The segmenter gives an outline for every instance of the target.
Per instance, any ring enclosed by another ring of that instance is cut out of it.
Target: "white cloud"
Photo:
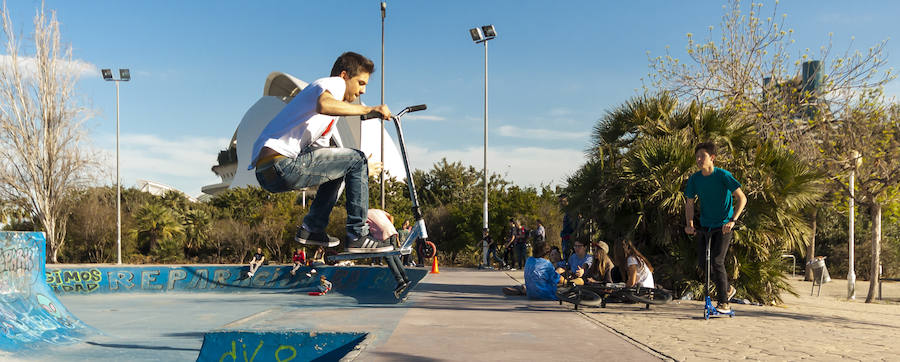
[[[489,147],[488,154],[488,172],[492,174],[497,173],[517,185],[524,186],[538,186],[542,184],[560,185],[564,183],[567,177],[578,169],[585,161],[584,151],[572,149],[554,149],[535,147]],[[413,169],[431,170],[434,164],[445,158],[450,162],[458,161],[465,165],[470,165],[478,169],[483,168],[483,148],[477,147],[453,150],[438,150],[412,144],[408,145],[410,161]]]
[[[551,129],[538,129],[522,128],[508,125],[506,126],[502,126],[497,129],[498,133],[502,136],[514,138],[534,139],[545,140],[585,140],[589,137],[589,133],[585,132],[577,132],[563,131]]]
[[[216,162],[217,153],[227,146],[229,138],[198,137],[167,138],[152,134],[123,134],[120,141],[121,153],[121,170],[123,187],[133,187],[139,179],[155,181],[172,186],[194,197],[201,195],[200,187],[221,182],[210,169]],[[514,184],[522,186],[538,186],[542,184],[560,185],[583,164],[585,157],[582,150],[572,149],[555,149],[535,147],[497,147],[489,147],[488,164],[490,173],[499,173]],[[409,143],[408,148],[412,169],[430,170],[434,164],[444,158],[451,162],[459,161],[481,170],[483,159],[482,147],[472,147],[464,149],[431,149]],[[105,134],[96,138],[103,141],[99,148],[103,159],[106,179],[102,184],[115,184],[115,135]]]
[[[132,187],[139,179],[155,181],[170,185],[194,197],[199,196],[201,187],[221,181],[210,169],[215,165],[218,152],[228,145],[229,139],[225,138],[200,137],[164,138],[150,134],[124,134],[120,140],[120,163],[123,187]],[[102,139],[106,140],[102,152],[105,166],[110,177],[106,184],[115,184],[115,135],[103,135]]]
[[[87,76],[97,76],[101,73],[96,65],[76,59],[71,61],[62,60],[59,64],[62,72],[78,77]],[[17,60],[21,71],[25,77],[32,78],[37,71],[37,62],[35,57],[29,57],[19,56]],[[6,70],[12,66],[12,56],[4,54],[0,56],[0,69]]]

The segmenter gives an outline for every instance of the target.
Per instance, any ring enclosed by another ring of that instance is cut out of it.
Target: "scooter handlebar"
[[[408,112],[414,112],[423,110],[427,109],[427,105],[425,104],[419,104],[421,105],[417,105],[408,107]]]
[[[366,120],[374,118],[378,118],[382,116],[381,112],[373,111],[361,116],[360,117],[361,120]]]

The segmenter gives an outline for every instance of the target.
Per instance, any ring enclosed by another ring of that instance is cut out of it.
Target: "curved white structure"
[[[283,72],[272,72],[266,79],[263,95],[245,114],[237,128],[227,149],[219,153],[217,165],[212,167],[212,171],[222,179],[221,183],[205,186],[201,189],[205,194],[214,195],[233,187],[258,186],[254,171],[247,170],[252,146],[264,128],[299,91],[309,84]],[[361,150],[373,160],[381,160],[381,140],[378,134],[381,128],[379,119],[362,121],[355,117],[340,117],[335,134],[339,139],[342,146]],[[385,169],[388,177],[405,179],[405,171],[399,151],[391,136],[385,130]]]

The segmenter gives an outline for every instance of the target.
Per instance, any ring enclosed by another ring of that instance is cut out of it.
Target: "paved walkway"
[[[515,281],[502,272],[446,268],[441,274],[428,276],[421,282],[410,299],[409,309],[385,344],[366,349],[357,360],[364,361],[629,361],[660,361],[661,357],[648,351],[642,346],[633,344],[597,322],[560,306],[557,302],[528,300],[523,297],[506,297],[501,292],[502,287],[513,285]]]
[[[799,296],[784,296],[784,305],[772,306],[732,305],[737,315],[733,318],[715,318],[707,321],[703,317],[703,303],[698,301],[679,301],[645,310],[638,306],[611,303],[607,308],[579,309],[578,313],[674,360],[683,361],[727,360],[877,360],[898,360],[898,337],[900,328],[900,283],[884,283],[883,293],[887,301],[871,304],[864,304],[869,282],[857,282],[857,299],[851,302],[846,299],[846,280],[835,280],[822,288],[820,296],[810,296],[811,282],[803,282],[799,278],[790,280]]]

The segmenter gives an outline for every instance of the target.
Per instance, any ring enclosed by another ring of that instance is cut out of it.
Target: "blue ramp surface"
[[[87,335],[94,334],[94,330],[70,314],[49,287],[45,278],[46,242],[44,234],[37,232],[0,232],[0,350],[13,351],[44,349],[49,345],[66,344],[77,342]]]
[[[323,332],[285,331],[218,331],[205,334],[203,344],[197,361],[311,361],[315,360],[328,361],[336,361],[351,351],[357,345],[365,339],[367,333],[347,332]]]

